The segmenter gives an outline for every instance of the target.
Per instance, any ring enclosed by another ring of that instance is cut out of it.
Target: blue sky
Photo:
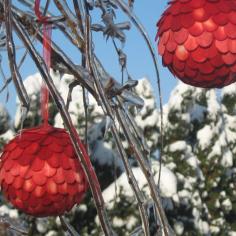
[[[143,38],[133,25],[131,31],[126,31],[127,40],[123,50],[128,55],[127,68],[132,78],[139,79],[146,76],[151,82],[156,95],[158,95],[157,90],[156,77],[150,54],[147,47],[144,42]],[[165,0],[160,1],[154,0],[145,0],[147,1],[136,0],[134,10],[146,29],[149,35],[155,49],[157,48],[155,40],[156,30],[156,23],[167,5],[167,1]],[[112,45],[111,40],[106,41],[101,33],[95,33],[93,34],[95,45],[95,51],[105,66],[108,72],[114,76],[117,80],[121,80],[120,69],[117,57],[113,46]],[[177,83],[177,81],[169,72],[166,68],[163,68],[160,57],[158,57],[158,65],[161,78],[161,85],[164,104],[167,102],[171,91]],[[71,58],[79,63],[80,56],[78,51],[61,40],[60,36],[57,32],[53,32],[53,39],[57,41],[58,44],[65,48],[65,46]],[[24,80],[29,75],[37,72],[37,70],[29,57],[23,67],[22,66],[21,72]],[[6,106],[12,116],[15,111],[15,106],[16,96],[12,84],[9,88],[11,95],[9,100]],[[4,61],[3,66],[6,72],[9,73],[5,52],[1,52]],[[100,23],[99,12],[95,12],[93,15],[93,23]],[[128,19],[122,14],[117,14],[117,23]],[[2,93],[0,96],[0,102],[5,104],[5,97],[6,93]],[[18,49],[17,53],[18,59],[25,49]],[[2,80],[0,84],[2,87]],[[40,51],[42,49],[38,47]]]

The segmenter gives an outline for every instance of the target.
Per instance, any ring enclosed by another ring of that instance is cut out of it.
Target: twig
[[[145,208],[145,198],[139,187],[132,170],[126,153],[120,140],[118,132],[115,125],[113,124],[111,128],[112,134],[114,138],[119,152],[125,167],[126,172],[128,180],[129,183],[133,191],[135,196],[138,203],[140,213],[143,225],[143,228],[145,236],[149,236],[150,235],[148,218],[147,215],[147,211]]]
[[[10,79],[6,79],[6,77],[4,73],[4,70],[3,70],[1,62],[0,63],[0,73],[3,78],[4,84],[2,88],[0,90],[0,94],[3,90],[4,91],[5,88],[7,88],[6,103],[8,100],[9,94],[9,90],[7,85],[11,82],[12,78],[11,80],[11,76]]]
[[[20,74],[17,67],[15,55],[15,48],[12,33],[12,24],[11,26],[12,19],[11,4],[11,0],[6,0],[4,3],[4,14],[6,31],[7,47],[9,62],[12,78],[17,91],[17,93],[21,102],[23,108],[24,107],[28,112],[29,108],[29,100],[28,95],[25,88]]]
[[[66,219],[65,220],[63,216],[59,216],[59,218],[63,227],[66,228],[68,233],[72,236],[80,236],[72,226],[68,223]]]
[[[79,1],[78,3],[78,0],[73,0],[73,2],[76,14],[78,20],[78,24],[81,32],[83,36],[84,34],[84,24],[83,26],[84,18],[84,14],[83,9]]]
[[[70,10],[66,2],[61,0],[54,0],[54,2],[56,5],[58,9],[62,14],[65,18],[67,23],[67,25],[71,31],[76,36],[75,40],[76,38],[77,45],[80,50],[84,51],[84,41],[81,34],[78,30],[78,26],[76,22],[76,18]]]
[[[71,139],[77,155],[85,172],[87,179],[91,189],[101,224],[102,228],[104,231],[105,235],[110,236],[114,235],[108,219],[106,211],[105,212],[104,202],[101,191],[100,186],[95,173],[85,149],[81,142],[79,137],[64,103],[63,99],[58,91],[55,86],[44,62],[41,56],[36,50],[30,40],[27,34],[16,19],[13,16],[13,23],[16,31],[18,35],[28,49],[31,56],[39,70],[47,86],[54,101],[57,106],[65,125],[68,129]]]
[[[151,54],[155,69],[157,79],[157,83],[159,96],[159,102],[161,118],[160,131],[160,141],[161,145],[160,150],[160,165],[158,181],[158,186],[160,185],[161,169],[163,149],[163,141],[164,143],[163,134],[163,110],[161,88],[161,84],[159,72],[158,68],[157,61],[155,54],[155,52],[152,46],[151,41],[143,26],[140,22],[137,17],[132,11],[130,7],[122,0],[110,0],[115,3],[124,11],[134,24],[141,33],[144,38],[147,45]]]
[[[157,190],[157,186],[156,185],[150,168],[148,164],[146,163],[141,151],[138,146],[134,144],[136,143],[135,139],[130,131],[130,129],[125,116],[123,112],[120,108],[117,108],[116,111],[117,118],[122,127],[124,133],[128,141],[130,146],[133,150],[134,154],[147,180],[151,195],[155,203],[156,208],[158,216],[160,223],[161,231],[163,235],[168,236],[172,235],[172,232],[170,228],[164,211],[162,206],[161,199]]]
[[[99,80],[97,71],[94,65],[95,65],[92,52],[91,45],[91,38],[90,23],[91,25],[89,13],[87,11],[86,15],[85,42],[86,55],[87,59],[86,59],[89,65],[89,67],[94,79],[94,82],[98,91],[101,101],[101,105],[106,115],[110,116],[110,117],[113,121],[113,113],[105,94],[103,87],[100,80]]]

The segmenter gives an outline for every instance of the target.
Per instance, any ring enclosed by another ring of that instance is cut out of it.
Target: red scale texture
[[[166,10],[157,24],[158,30],[156,38],[158,41],[158,50],[162,58],[163,65],[169,68],[172,73],[181,80],[186,83],[194,86],[206,88],[220,88],[230,84],[236,81],[236,0],[172,0]]]
[[[84,172],[78,159],[75,153],[69,136],[65,130],[48,126],[41,126],[35,128],[23,130],[20,135],[17,136],[5,146],[1,157],[0,168],[0,182],[2,190],[8,200],[17,208],[28,214],[38,217],[55,216],[60,215],[69,210],[76,204],[80,203],[88,186]]]

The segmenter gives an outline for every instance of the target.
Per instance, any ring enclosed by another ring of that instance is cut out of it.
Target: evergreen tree
[[[179,83],[172,92],[169,101],[164,107],[164,144],[163,157],[164,163],[160,185],[164,205],[170,222],[177,235],[196,236],[202,235],[231,236],[236,232],[236,225],[235,221],[236,213],[235,187],[236,179],[236,163],[235,159],[236,151],[236,89],[235,85],[228,86],[221,91],[209,90],[196,88]],[[114,226],[119,235],[128,235],[141,224],[136,203],[123,171],[123,166],[116,151],[116,147],[107,130],[109,126],[109,120],[104,116],[102,111],[90,94],[86,100],[88,104],[88,145],[91,159],[94,165],[101,184],[108,211],[113,220]],[[144,107],[140,110],[130,110],[135,116],[138,132],[143,132],[146,139],[145,148],[153,159],[159,159],[160,115],[150,83],[143,78],[135,89],[136,93],[144,99]],[[101,233],[94,205],[89,192],[83,203],[67,214],[67,218],[81,235],[97,235]],[[64,235],[62,227],[58,218],[35,219],[26,216],[16,211],[18,217],[28,223],[27,227],[32,226],[32,235],[57,235]],[[77,86],[72,93],[72,98],[69,108],[74,123],[85,142],[85,113],[83,103],[83,90]],[[31,111],[26,120],[25,126],[33,126],[40,123],[40,116],[38,112],[39,86],[33,87]],[[56,79],[57,87],[66,101],[68,93],[68,84],[71,80],[70,76],[64,75],[61,79],[58,75]],[[148,195],[147,185],[143,181],[142,174],[130,155],[130,162],[144,194]],[[51,123],[60,127],[64,126],[56,108],[52,113]],[[9,206],[4,205],[0,209],[0,214],[10,218],[10,211],[15,211]],[[157,182],[159,165],[155,160],[153,170]],[[18,109],[15,122],[16,126],[20,125],[20,114]],[[123,139],[123,146],[128,147],[127,142]],[[151,217],[152,206],[151,204],[149,217]],[[28,119],[35,122],[27,122]]]
[[[232,235],[235,231],[235,197],[234,185],[235,181],[235,160],[233,160],[236,140],[235,131],[234,102],[235,94],[234,89],[228,87],[222,90],[222,96],[217,96],[216,91],[214,90],[197,89],[180,83],[173,91],[169,102],[165,108],[165,147],[164,151],[165,155],[165,161],[176,175],[178,179],[178,202],[173,197],[174,205],[174,211],[168,212],[177,234],[182,235]]]

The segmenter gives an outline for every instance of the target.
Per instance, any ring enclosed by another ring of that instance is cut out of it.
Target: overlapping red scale
[[[170,2],[168,7],[157,24],[158,30],[156,38],[158,41],[158,50],[162,58],[163,65],[168,67],[173,74],[184,82],[193,86],[209,88],[220,88],[236,81],[236,1],[232,0],[178,0]]]
[[[80,203],[88,186],[84,173],[75,153],[71,142],[69,136],[65,130],[48,126],[40,126],[40,127],[24,130],[6,145],[1,156],[0,169],[0,180],[1,188],[6,198],[17,208],[28,214],[40,217],[60,215],[69,210],[76,204]]]

